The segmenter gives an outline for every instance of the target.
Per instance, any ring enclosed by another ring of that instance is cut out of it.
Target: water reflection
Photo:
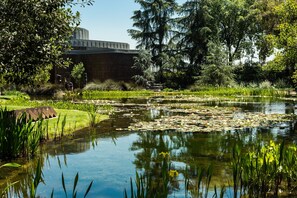
[[[160,164],[157,159],[160,152],[169,152],[172,166],[180,172],[177,182],[172,183],[173,188],[168,191],[168,197],[185,197],[184,175],[187,170],[190,179],[194,179],[197,175],[197,167],[207,168],[211,163],[213,167],[213,177],[211,187],[231,184],[231,171],[229,167],[233,145],[237,143],[243,146],[243,150],[247,150],[261,140],[267,141],[271,139],[280,142],[284,139],[289,143],[297,143],[296,129],[297,125],[295,122],[280,123],[268,128],[248,128],[241,130],[234,130],[217,133],[177,133],[173,131],[166,131],[161,133],[157,131],[145,132],[139,132],[117,131],[117,128],[127,128],[131,122],[135,122],[143,120],[152,120],[171,113],[164,108],[142,107],[131,107],[122,108],[109,119],[103,122],[94,130],[83,130],[60,142],[53,142],[41,147],[41,154],[45,184],[40,184],[37,193],[42,197],[49,197],[53,188],[55,197],[64,197],[61,180],[61,174],[64,173],[67,189],[71,191],[75,174],[78,172],[80,176],[78,197],[82,197],[85,190],[90,182],[95,181],[88,197],[123,197],[124,189],[130,190],[130,178],[135,178],[136,171],[153,178],[156,183],[160,180]],[[250,104],[238,103],[231,105],[241,107],[245,111],[259,111],[267,113],[295,113],[294,104],[277,102],[267,102]],[[29,165],[22,169],[12,181],[20,181],[11,190],[12,195],[16,195],[26,193],[30,187],[35,168],[36,161],[32,161]],[[222,103],[214,105],[227,106],[232,104]],[[0,180],[3,182],[8,176]],[[189,193],[194,195],[194,191]]]

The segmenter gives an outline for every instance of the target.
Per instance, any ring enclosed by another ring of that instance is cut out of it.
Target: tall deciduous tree
[[[278,22],[278,17],[276,12],[275,11],[275,7],[279,5],[282,2],[279,0],[257,0],[252,7],[252,12],[255,14],[256,18],[255,17],[257,26],[255,27],[259,33],[255,35],[257,38],[256,45],[258,49],[259,53],[258,53],[260,61],[261,61],[263,65],[266,61],[267,57],[273,54],[273,49],[274,47],[271,42],[271,37],[267,35],[276,34],[276,29]]]
[[[132,38],[138,41],[138,48],[143,48],[143,49],[151,51],[152,55],[152,60],[155,66],[159,68],[159,79],[162,83],[163,79],[163,62],[161,58],[162,54],[168,50],[168,42],[170,38],[173,22],[172,16],[173,16],[177,7],[177,3],[173,0],[136,0],[134,1],[140,5],[140,10],[134,11],[134,15],[132,16],[133,26],[137,29],[129,29],[128,32]]]
[[[254,43],[253,39],[255,27],[255,16],[252,11],[251,7],[254,1],[252,0],[214,0],[212,3],[212,15],[216,17],[217,25],[219,29],[219,37],[222,43],[227,47],[229,64],[232,64],[235,59],[240,59],[245,51],[251,47],[250,43]]]
[[[18,85],[23,84],[33,84],[36,74],[52,65],[57,66],[62,66],[64,61],[61,56],[65,51],[69,49],[69,39],[72,35],[73,29],[78,23],[78,14],[74,14],[68,6],[77,3],[82,3],[80,4],[91,3],[87,0],[74,1],[72,0],[53,0],[49,1],[41,0],[0,0],[0,70],[4,77],[8,83],[13,83]]]
[[[274,30],[275,30],[271,35],[270,33],[271,40],[275,45],[273,46],[279,49],[273,61],[267,64],[267,67],[274,70],[284,71],[286,76],[290,78],[293,76],[294,82],[297,82],[297,70],[296,72],[297,66],[297,0],[286,0],[274,8],[274,10],[278,18],[278,22]],[[291,79],[288,80],[291,81]]]

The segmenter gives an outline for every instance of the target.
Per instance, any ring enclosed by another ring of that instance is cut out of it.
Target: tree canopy
[[[164,74],[165,81],[171,81],[172,76],[186,80],[177,82],[186,83],[180,87],[185,87],[187,83],[192,83],[194,79],[201,79],[212,73],[207,67],[211,67],[217,71],[224,72],[221,68],[226,66],[226,64],[220,64],[209,61],[209,57],[213,56],[209,48],[211,43],[215,43],[222,52],[228,55],[222,61],[233,67],[233,71],[238,74],[234,69],[239,68],[243,71],[246,70],[237,64],[241,64],[244,68],[256,65],[258,73],[254,75],[263,78],[262,80],[270,80],[285,79],[285,81],[290,83],[292,76],[297,83],[296,60],[296,52],[297,40],[296,23],[297,19],[296,14],[297,0],[291,0],[284,1],[276,0],[187,0],[184,4],[178,5],[175,0],[166,1],[162,0],[155,1],[149,0],[135,0],[135,2],[140,4],[141,9],[134,12],[132,19],[134,23],[134,29],[129,30],[130,35],[139,42],[138,48],[144,48],[151,52],[153,63],[161,69],[157,72]],[[267,63],[267,57],[274,54],[275,60]],[[228,79],[234,75],[229,74],[231,70],[228,70]],[[261,79],[255,79],[258,83]]]
[[[24,84],[33,84],[36,75],[44,70],[48,70],[53,66],[65,66],[65,61],[61,56],[65,51],[70,50],[69,41],[74,29],[79,23],[79,13],[72,13],[70,6],[76,4],[86,5],[93,3],[88,0],[72,1],[74,0],[53,0],[49,1],[39,0],[0,0],[0,64],[1,78],[5,79],[7,83],[12,83],[17,85]]]
[[[168,42],[173,29],[173,21],[172,17],[177,7],[177,3],[173,0],[134,0],[141,6],[140,10],[134,11],[134,15],[132,16],[133,26],[137,29],[132,29],[128,30],[128,31],[132,38],[138,40],[138,48],[142,48],[146,50],[150,50],[152,54],[152,60],[155,66],[159,68],[159,77],[160,81],[163,81],[163,62],[161,57],[168,49]]]

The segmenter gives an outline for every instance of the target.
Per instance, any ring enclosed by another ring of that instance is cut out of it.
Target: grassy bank
[[[62,135],[68,135],[77,130],[87,127],[89,127],[89,122],[90,118],[89,116],[89,112],[84,111],[80,110],[66,109],[55,109],[57,113],[57,117],[45,120],[43,124],[45,129],[46,135],[47,133],[50,139],[51,139],[55,137],[58,137]],[[31,106],[6,105],[7,109],[10,110],[22,109],[26,108],[30,108]],[[97,114],[96,119],[97,123],[103,120],[108,118],[108,115]],[[63,124],[63,121],[65,117],[65,124]]]
[[[217,87],[200,87],[193,90],[184,90],[180,91],[170,90],[165,90],[157,92],[148,90],[138,91],[83,91],[83,99],[91,100],[92,99],[111,99],[130,98],[134,98],[151,97],[155,96],[182,95],[209,96],[235,97],[240,96],[256,96],[277,97],[281,97],[290,96],[290,92],[286,89],[265,88],[253,88],[241,87],[237,88]]]
[[[131,98],[137,98],[148,97],[156,95],[158,95],[158,92],[155,92],[150,90],[132,91],[105,91],[89,90],[85,90],[87,91],[83,91],[83,99],[112,99]]]
[[[47,120],[44,121],[44,126],[47,127],[48,134],[50,139],[53,138],[58,137],[62,135],[68,135],[77,130],[87,127],[89,127],[89,123],[90,117],[89,113],[84,111],[76,110],[56,109],[57,114],[59,117],[54,118]],[[96,119],[96,123],[98,123],[103,120],[108,119],[108,115],[97,114]],[[63,123],[64,118],[65,120],[65,126]]]
[[[289,90],[287,89],[264,88],[260,88],[242,87],[234,87],[236,88],[222,87],[217,88],[215,87],[200,87],[196,89],[195,89],[189,92],[195,95],[203,95],[222,96],[259,96],[278,97],[289,96],[290,94]]]

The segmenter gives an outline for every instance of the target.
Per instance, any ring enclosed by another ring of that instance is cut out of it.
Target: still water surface
[[[251,128],[243,130],[235,130],[216,133],[203,134],[197,133],[177,133],[173,131],[160,132],[154,131],[149,132],[125,131],[116,131],[117,128],[125,128],[129,126],[129,123],[141,120],[150,120],[160,116],[168,114],[165,109],[156,109],[131,105],[122,108],[111,117],[111,119],[103,122],[94,131],[84,130],[79,132],[72,137],[60,142],[55,142],[42,146],[42,158],[44,182],[39,185],[36,193],[42,197],[49,197],[54,188],[54,197],[64,197],[64,191],[62,187],[61,176],[63,172],[65,180],[68,195],[72,195],[72,188],[75,175],[79,172],[78,193],[77,197],[82,197],[90,182],[94,182],[88,197],[123,197],[125,188],[130,195],[130,178],[135,178],[136,171],[140,172],[151,171],[154,167],[153,158],[161,152],[169,152],[172,165],[181,173],[178,177],[177,187],[167,197],[185,197],[184,183],[182,171],[186,168],[193,172],[196,167],[206,167],[212,163],[214,172],[212,181],[213,185],[227,185],[232,182],[229,167],[232,148],[235,142],[240,142],[247,148],[255,143],[260,138],[267,140],[271,139],[280,142],[284,139],[288,142],[293,143],[297,143],[296,127],[294,123],[282,123],[270,128]],[[245,111],[251,111],[267,113],[295,113],[295,104],[291,102],[276,101],[276,102],[235,103],[213,102],[205,105],[233,106],[239,107]],[[226,197],[232,197],[232,193],[227,190]],[[126,115],[132,113],[137,116],[137,119]],[[23,173],[19,179],[22,179],[26,173]]]

